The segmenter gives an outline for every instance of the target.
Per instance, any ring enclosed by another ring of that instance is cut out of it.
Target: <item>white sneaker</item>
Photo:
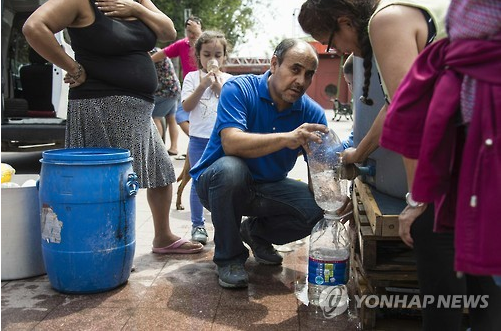
[[[199,227],[193,227],[192,230],[191,234],[192,236],[192,241],[195,241],[200,243],[204,245],[206,244],[208,239],[208,235],[206,230],[205,227],[201,226],[197,226]]]

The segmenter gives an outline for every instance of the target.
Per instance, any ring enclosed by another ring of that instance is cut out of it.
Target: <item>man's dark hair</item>
[[[297,44],[297,39],[288,38],[283,40],[277,45],[277,46],[274,51],[274,55],[277,57],[278,63],[280,66],[285,56],[286,52]]]
[[[316,51],[311,45],[304,41],[299,39],[292,38],[288,38],[283,40],[277,45],[277,46],[274,51],[273,55],[277,57],[278,65],[281,65],[288,50],[289,50],[295,46],[299,43],[304,43],[310,46],[315,53],[317,53]]]
[[[185,27],[187,27],[189,22],[192,21],[200,25],[201,27],[202,25],[202,20],[198,17],[194,16],[190,16],[185,22]]]

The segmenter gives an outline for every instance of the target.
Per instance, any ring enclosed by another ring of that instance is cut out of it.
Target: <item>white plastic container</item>
[[[46,273],[42,255],[40,213],[38,191],[34,185],[29,187],[1,188],[1,281],[12,280],[38,276]],[[28,180],[38,180],[39,175],[14,175],[11,181],[22,186]]]

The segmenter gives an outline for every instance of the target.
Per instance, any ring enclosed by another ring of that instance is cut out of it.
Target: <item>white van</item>
[[[63,82],[64,71],[48,62],[32,50],[22,34],[22,26],[31,13],[47,0],[2,0],[1,48],[2,56],[2,65],[1,88],[2,92],[1,107],[1,151],[30,151],[64,147],[68,91],[68,85]],[[69,54],[73,54],[65,33],[61,32],[55,35],[60,44]]]

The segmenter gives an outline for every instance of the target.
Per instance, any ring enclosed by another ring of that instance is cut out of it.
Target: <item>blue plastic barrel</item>
[[[135,198],[138,188],[137,177],[132,168],[132,159],[128,150],[112,148],[74,148],[50,150],[42,153],[42,164],[39,183],[39,198],[41,213],[42,253],[47,274],[53,288],[64,293],[94,293],[110,290],[126,283],[130,275],[135,249]]]

